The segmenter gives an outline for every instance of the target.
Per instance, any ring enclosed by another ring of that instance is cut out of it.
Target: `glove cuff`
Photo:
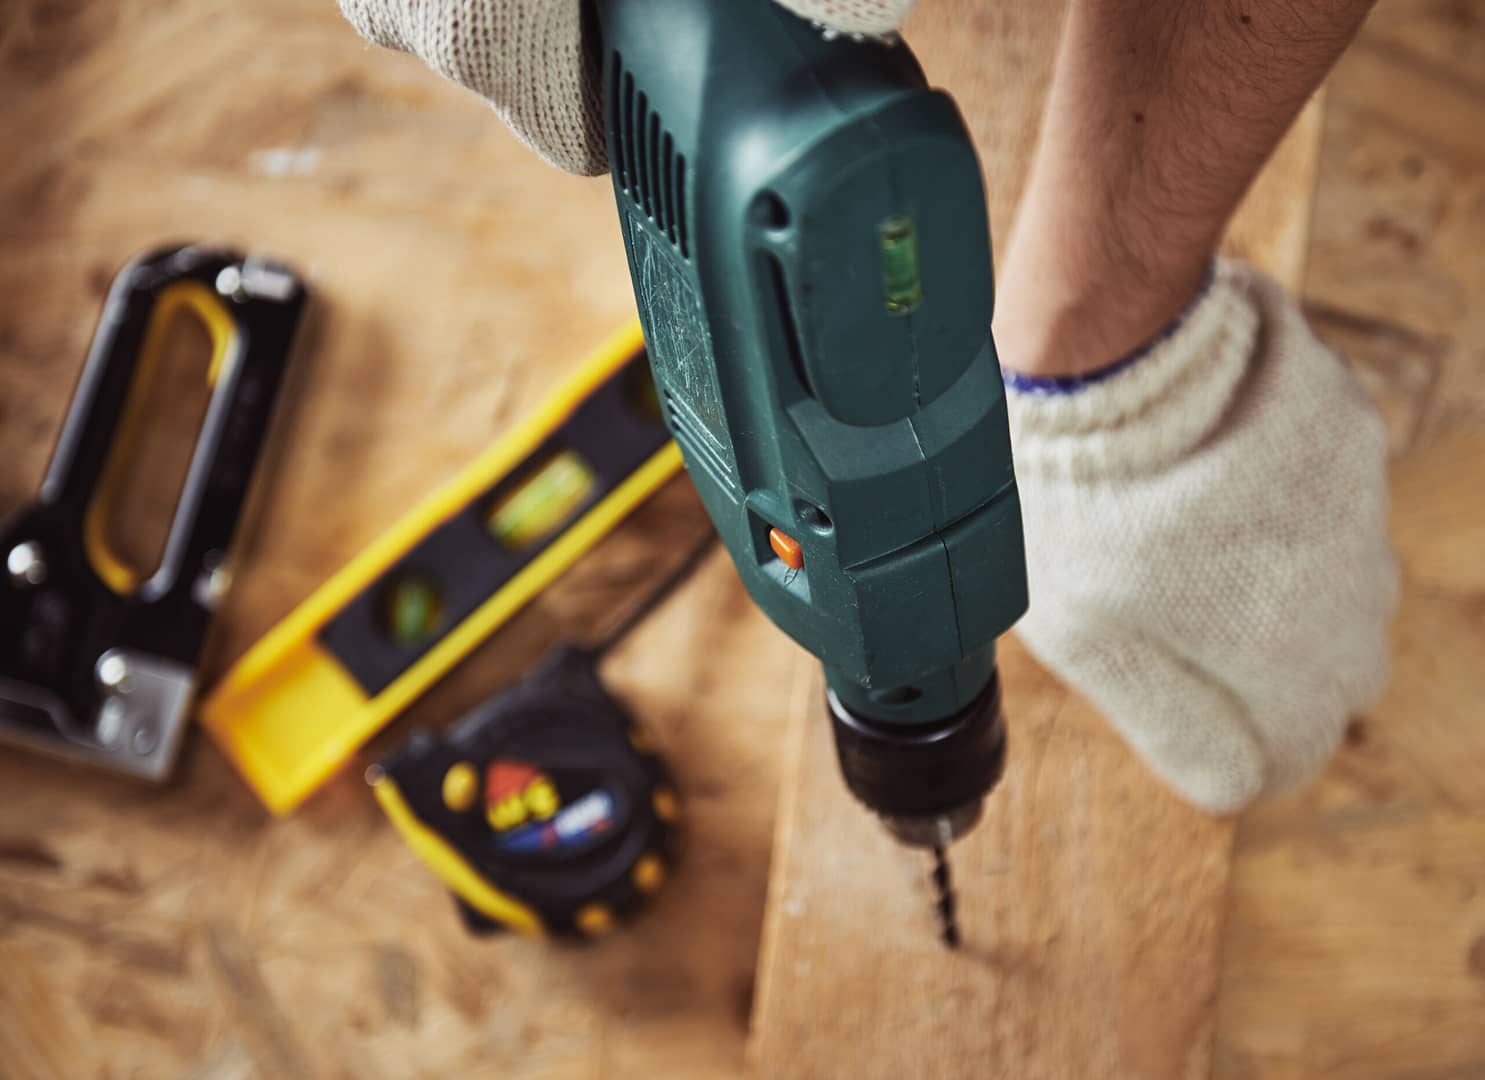
[[[1184,314],[1143,348],[1098,372],[1074,378],[1039,379],[1008,372],[1005,377],[1017,472],[1057,480],[1082,480],[1155,471],[1188,454],[1213,430],[1231,404],[1257,345],[1261,318],[1250,296],[1250,280],[1257,272],[1237,262],[1218,259],[1205,288]]]

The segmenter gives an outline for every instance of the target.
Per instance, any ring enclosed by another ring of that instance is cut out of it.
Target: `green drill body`
[[[823,665],[833,707],[863,722],[870,738],[917,740],[919,757],[903,756],[899,776],[857,784],[845,743],[840,746],[848,785],[879,813],[940,816],[963,800],[921,751],[948,722],[987,705],[995,680],[995,640],[1027,607],[1024,550],[1001,376],[990,332],[993,285],[985,200],[978,161],[957,109],[948,97],[929,88],[905,44],[834,38],[765,0],[608,0],[600,5],[605,124],[617,206],[658,395],[697,489],[753,600]],[[803,566],[791,568],[769,540],[774,529],[798,541]],[[888,789],[905,786],[920,794],[900,799]]]

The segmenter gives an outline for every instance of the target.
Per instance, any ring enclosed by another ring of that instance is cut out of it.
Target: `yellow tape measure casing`
[[[411,848],[456,896],[467,927],[476,932],[504,929],[600,937],[642,906],[662,886],[675,844],[676,801],[668,771],[656,751],[638,749],[634,721],[600,681],[595,653],[566,646],[553,652],[533,673],[472,711],[444,735],[420,730],[383,758],[369,775],[377,800]]]

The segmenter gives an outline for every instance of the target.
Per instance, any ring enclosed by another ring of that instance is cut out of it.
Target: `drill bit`
[[[946,947],[956,950],[961,943],[956,908],[956,902],[946,848],[942,843],[932,847],[934,862],[932,875],[937,894],[936,906],[941,930],[941,938]]]

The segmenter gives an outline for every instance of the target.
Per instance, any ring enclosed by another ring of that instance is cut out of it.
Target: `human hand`
[[[599,59],[584,35],[583,0],[339,0],[343,14],[371,43],[416,54],[434,70],[484,97],[518,136],[548,162],[574,174],[597,175],[607,171],[599,85]],[[774,0],[782,6],[829,29],[844,33],[878,35],[894,32],[905,19],[915,0]]]
[[[1386,536],[1385,436],[1379,417],[1340,359],[1315,338],[1291,297],[1251,267],[1222,261],[1207,290],[1174,331],[1137,360],[1078,386],[1007,375],[1014,456],[1023,505],[1031,608],[1017,629],[1031,650],[1095,703],[1151,769],[1189,801],[1212,812],[1236,811],[1260,795],[1291,786],[1317,771],[1333,753],[1352,711],[1369,706],[1385,683],[1388,666],[1386,625],[1396,601],[1396,570]]]

